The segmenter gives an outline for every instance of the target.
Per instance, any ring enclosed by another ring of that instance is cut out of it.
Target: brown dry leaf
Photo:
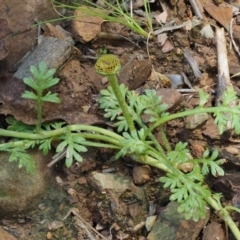
[[[152,70],[150,77],[149,76],[147,84],[149,84],[149,80],[151,82],[150,85],[155,83],[156,87],[158,85],[161,85],[161,87],[171,88],[171,82],[169,78],[163,74],[160,73],[155,71],[156,70]]]
[[[102,23],[104,19],[103,18],[98,16],[100,14],[107,14],[106,11],[104,12],[98,9],[93,8],[84,6],[80,6],[75,12],[76,17],[72,24],[73,31],[76,38],[78,40],[84,43],[93,40],[101,31],[101,23]],[[96,16],[89,16],[91,15],[87,13],[90,12],[93,14],[96,12]]]
[[[166,23],[166,22],[168,15],[166,11],[163,11],[163,12],[155,16],[155,19],[160,23]]]
[[[81,89],[78,88],[83,87],[81,83],[73,82],[72,83],[64,79],[62,79],[59,84],[55,87],[50,90],[53,92],[58,92],[58,95],[61,100],[61,104],[56,104],[48,102],[43,104],[43,122],[57,120],[63,120],[70,124],[88,124],[90,125],[98,123],[104,123],[104,120],[96,115],[84,113],[80,107],[87,104],[86,99],[90,101],[90,97],[86,98],[87,91],[85,88]],[[24,122],[26,124],[32,125],[36,124],[36,107],[34,101],[27,99],[23,99],[21,96],[25,90],[30,90],[26,86],[21,79],[16,78],[10,75],[3,75],[0,79],[0,114],[9,115],[14,116],[16,120]],[[85,87],[89,89],[89,85]],[[73,97],[74,94],[77,97]]]
[[[210,5],[205,5],[204,7],[208,14],[218,22],[229,32],[230,24],[230,22],[232,18],[232,6],[217,6],[209,4]]]

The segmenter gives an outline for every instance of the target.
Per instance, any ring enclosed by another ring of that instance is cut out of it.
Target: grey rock
[[[90,184],[97,192],[102,193],[106,191],[104,190],[110,190],[118,197],[120,197],[126,190],[130,190],[139,200],[143,200],[145,201],[146,196],[143,188],[135,186],[131,178],[122,175],[117,173],[111,174],[113,173],[103,173],[93,172],[88,180]]]
[[[34,160],[36,166],[34,174],[27,174],[25,167],[19,169],[18,162],[9,162],[9,158],[10,154],[7,152],[0,152],[0,161],[1,165],[0,174],[0,216],[7,216],[13,213],[18,214],[37,207],[39,203],[39,197],[54,181],[54,176],[51,169],[47,167],[47,163],[51,160],[51,155],[43,156],[39,150],[35,149],[28,152],[33,156]]]
[[[185,119],[186,124],[186,128],[189,129],[194,129],[201,125],[208,120],[208,116],[209,117],[207,113],[200,113],[196,114],[186,117],[186,121]]]
[[[196,222],[192,220],[185,220],[184,218],[184,214],[180,213],[177,212],[178,205],[176,202],[172,202],[167,205],[167,206],[160,214],[157,220],[153,226],[152,229],[148,235],[147,239],[150,240],[193,240],[197,239],[198,236],[204,226],[205,226],[209,219],[210,214],[209,210],[205,219],[201,219],[197,222]]]

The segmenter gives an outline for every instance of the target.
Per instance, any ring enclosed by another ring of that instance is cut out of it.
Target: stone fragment
[[[86,13],[89,11],[99,11],[93,8],[89,8],[85,6],[81,6],[75,11],[75,16],[77,17],[73,20],[72,25],[73,30],[75,38],[79,41],[83,43],[88,42],[94,39],[101,31],[101,23],[102,23],[104,19],[98,16],[90,16]]]
[[[211,139],[220,139],[220,135],[218,131],[218,129],[215,123],[214,124],[214,120],[211,116],[206,123],[205,126],[205,130],[203,131],[203,135],[205,135],[205,136],[210,138]]]
[[[126,190],[130,190],[136,195],[138,199],[143,200],[145,200],[145,194],[143,188],[138,187],[134,185],[131,178],[122,175],[117,173],[111,174],[113,173],[103,173],[93,172],[90,177],[91,178],[88,178],[89,182],[97,192],[102,193],[104,193],[107,189],[112,191],[117,197],[120,197]]]
[[[236,155],[240,154],[239,153],[239,149],[232,146],[229,146],[224,149],[231,154]]]
[[[149,231],[152,229],[152,228],[157,218],[157,216],[155,215],[153,216],[151,216],[147,217],[146,221],[145,226],[148,232]]]
[[[146,183],[148,181],[149,181],[151,173],[151,168],[147,165],[143,165],[145,166],[135,166],[133,169],[133,177],[134,183],[140,185]]]
[[[171,52],[174,48],[174,47],[169,40],[166,40],[165,44],[163,45],[162,50],[163,53],[167,53]]]
[[[8,216],[14,213],[16,214],[21,213],[33,208],[37,208],[40,200],[39,195],[43,193],[49,186],[54,183],[54,178],[53,173],[51,169],[47,167],[47,163],[51,160],[51,155],[43,156],[39,150],[35,149],[30,151],[30,153],[33,157],[36,166],[34,174],[27,174],[25,167],[19,169],[18,162],[9,162],[9,158],[10,154],[6,152],[0,152],[0,161],[1,165],[0,174],[0,216]]]
[[[195,143],[192,143],[191,146],[191,150],[192,154],[198,158],[201,158],[205,150],[203,146],[199,144]]]
[[[167,111],[171,111],[178,107],[183,100],[183,95],[176,90],[174,89],[161,88],[157,90],[157,95],[162,97],[162,99],[161,103],[164,103],[168,105]]]
[[[220,240],[224,240],[226,239],[225,236],[224,232],[222,228],[221,224],[215,222],[211,222],[211,223],[207,225],[208,226],[204,229],[203,238],[201,239],[206,240],[211,240],[215,239]]]
[[[46,21],[50,19],[54,19],[58,17],[57,13],[53,10],[51,0],[44,0],[22,1],[10,0],[6,1],[0,0],[0,13],[1,19],[6,20],[11,29],[11,33],[8,29],[9,34],[5,34],[6,32],[1,29],[0,28],[0,32],[6,35],[5,40],[8,44],[9,52],[4,61],[5,62],[0,63],[0,75],[6,73],[10,68],[12,71],[16,70],[15,65],[28,51],[32,50],[33,46],[37,43],[36,39],[37,37],[38,27],[31,27],[38,21]]]
[[[199,114],[190,115],[192,116],[187,116],[185,120],[186,125],[185,125],[187,129],[194,129],[200,126],[206,121],[208,120],[208,114],[206,113],[197,113]]]
[[[158,217],[157,221],[156,221],[147,237],[148,240],[164,240],[168,239],[181,240],[196,240],[199,234],[208,221],[209,219],[210,213],[209,210],[205,219],[199,219],[198,223],[192,220],[185,220],[184,215],[185,214],[179,213],[177,211],[178,205],[176,202],[172,202],[167,205],[167,206],[160,214]]]

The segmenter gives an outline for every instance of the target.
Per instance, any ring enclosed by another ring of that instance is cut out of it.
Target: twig
[[[154,35],[157,35],[164,32],[171,31],[184,27],[190,24],[191,24],[191,20],[190,20],[188,21],[187,21],[179,25],[167,27],[163,27],[155,31],[154,30]]]
[[[217,50],[218,68],[217,89],[215,103],[216,106],[220,104],[223,96],[223,93],[228,86],[232,86],[231,82],[230,81],[230,76],[229,72],[228,59],[226,46],[226,42],[224,34],[224,28],[216,28],[216,42]]]
[[[52,157],[52,161],[47,164],[48,167],[52,167],[51,166],[65,157],[66,157],[66,150],[63,150],[63,151],[56,154]]]
[[[184,72],[180,72],[180,73],[182,76],[184,80],[184,82],[190,89],[194,89],[191,83],[188,78],[185,74]]]
[[[201,10],[200,9],[199,3],[200,4],[197,0],[189,0],[189,4],[190,3],[193,10],[193,11],[198,18],[203,19],[203,15]]]
[[[221,104],[221,101],[223,97],[224,92],[226,88],[232,86],[230,79],[227,51],[226,44],[224,29],[225,28],[216,28],[216,40],[217,50],[218,68],[217,89],[216,94],[215,105],[217,106]],[[227,126],[225,130],[231,129],[232,124],[229,120]],[[236,100],[232,102],[230,107],[235,107],[236,105]]]
[[[240,57],[240,53],[239,48],[236,43],[233,37],[233,28],[232,30],[233,20],[235,19],[232,18],[230,23],[229,32],[230,38],[232,42],[233,46],[235,50],[238,54]]]
[[[201,78],[202,74],[199,69],[198,64],[192,55],[190,51],[186,48],[184,50],[184,56],[188,62],[191,67],[193,72],[195,76],[195,77],[200,78]]]
[[[88,236],[90,240],[96,240],[96,238],[92,235],[88,229],[89,229],[96,234],[103,240],[109,240],[106,238],[96,230],[86,221],[73,209],[70,209],[66,215],[62,220],[64,221],[71,213],[77,217],[79,221],[78,224],[78,226],[85,230],[88,230],[86,231],[85,231]]]

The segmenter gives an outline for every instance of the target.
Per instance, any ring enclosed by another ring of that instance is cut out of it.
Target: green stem
[[[148,135],[150,139],[151,139],[154,144],[156,148],[159,152],[161,155],[162,156],[166,155],[165,154],[165,153],[162,147],[159,143],[154,135],[150,132]],[[134,111],[130,111],[131,115],[132,115],[135,122],[142,128],[146,131],[147,131],[148,127],[142,122],[139,116],[137,116],[137,115]]]
[[[0,129],[0,136],[11,137],[23,139],[39,140],[48,138],[52,137],[56,137],[66,133],[68,128],[71,131],[87,131],[96,133],[104,135],[117,141],[119,141],[123,139],[123,137],[115,133],[105,129],[98,127],[86,125],[69,125],[69,126],[54,130],[48,131],[41,131],[41,133],[37,134],[22,132],[11,131],[11,130]]]
[[[171,152],[171,147],[169,142],[166,136],[165,132],[163,128],[163,125],[162,125],[159,127],[161,136],[165,147],[167,150],[167,152]]]
[[[128,125],[130,132],[136,131],[132,117],[129,112],[128,107],[125,101],[125,100],[122,95],[121,91],[119,87],[118,80],[116,75],[109,75],[107,76],[114,93],[118,101],[120,107],[122,111]]]
[[[39,90],[37,92],[38,101],[37,99],[37,118],[36,133],[38,133],[39,134],[41,129],[42,119],[42,92],[43,91]]]
[[[234,235],[235,236],[237,240],[240,240],[240,232],[234,221],[232,219],[229,213],[226,209],[222,208],[222,206],[219,206],[219,204],[216,200],[211,197],[207,197],[209,198],[205,198],[205,199],[212,208],[217,211],[217,213],[226,223],[231,230]]]
[[[154,124],[151,126],[149,128],[146,132],[145,135],[146,136],[151,132],[157,127],[171,120],[196,114],[201,113],[209,113],[224,112],[240,113],[238,109],[234,108],[224,107],[211,107],[207,108],[200,108],[189,110],[187,110],[183,112],[173,114],[163,117]]]

